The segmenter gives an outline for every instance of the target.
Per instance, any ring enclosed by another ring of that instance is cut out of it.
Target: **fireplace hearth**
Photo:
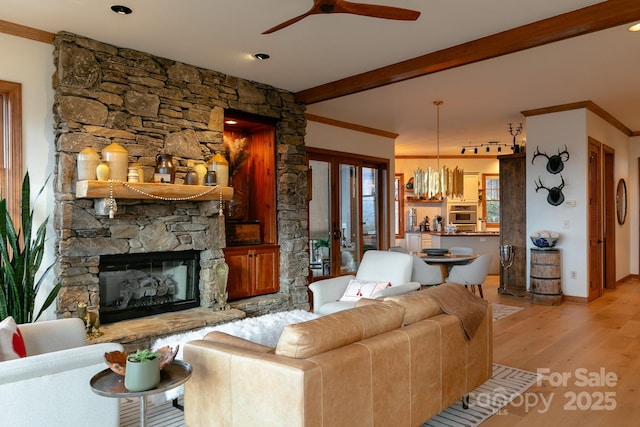
[[[105,255],[100,257],[99,271],[100,303],[100,323],[107,323],[196,307],[200,305],[198,288],[199,274],[199,251],[172,251],[119,255]]]

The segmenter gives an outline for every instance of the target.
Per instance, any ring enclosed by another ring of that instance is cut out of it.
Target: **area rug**
[[[498,413],[505,406],[521,395],[536,382],[537,378],[535,373],[505,366],[494,363],[492,378],[488,380],[469,394],[469,401],[468,408],[464,410],[461,399],[425,423],[420,427],[476,427],[493,415]]]
[[[501,319],[505,318],[511,315],[524,309],[524,307],[511,306],[502,304],[492,303],[492,316],[494,322]]]
[[[474,427],[479,425],[526,391],[531,386],[536,382],[537,378],[535,373],[530,372],[497,364],[494,364],[492,378],[470,393],[469,408],[465,410],[462,406],[461,401],[455,403],[448,408],[425,423],[421,427]],[[147,421],[149,427],[185,427],[183,412],[173,407],[171,402],[166,402],[161,404],[148,406]],[[139,399],[121,399],[121,406],[120,427],[139,427]]]

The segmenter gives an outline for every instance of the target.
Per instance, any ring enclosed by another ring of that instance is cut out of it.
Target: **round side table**
[[[192,373],[192,367],[188,363],[178,360],[174,360],[173,363],[165,367],[161,372],[161,379],[159,384],[154,388],[146,391],[136,392],[131,392],[126,389],[124,385],[124,377],[115,373],[108,368],[94,375],[90,381],[91,388],[96,394],[107,397],[118,398],[123,398],[140,397],[140,427],[146,427],[147,423],[146,416],[146,397],[153,394],[162,393],[172,389],[186,382],[190,377]]]

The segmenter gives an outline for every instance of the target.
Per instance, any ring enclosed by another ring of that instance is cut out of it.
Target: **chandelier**
[[[464,191],[464,170],[457,167],[453,169],[447,168],[446,166],[440,167],[440,106],[444,103],[440,99],[433,102],[437,109],[436,122],[436,139],[437,159],[436,168],[429,167],[425,170],[419,168],[414,171],[414,191],[417,197],[421,200],[427,200],[440,201],[449,196],[461,197]]]

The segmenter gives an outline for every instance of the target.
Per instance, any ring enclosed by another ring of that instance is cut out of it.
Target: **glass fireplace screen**
[[[101,256],[99,268],[100,320],[102,324],[128,319],[181,310],[199,306],[198,282],[199,278],[199,253],[195,251],[183,251]]]

